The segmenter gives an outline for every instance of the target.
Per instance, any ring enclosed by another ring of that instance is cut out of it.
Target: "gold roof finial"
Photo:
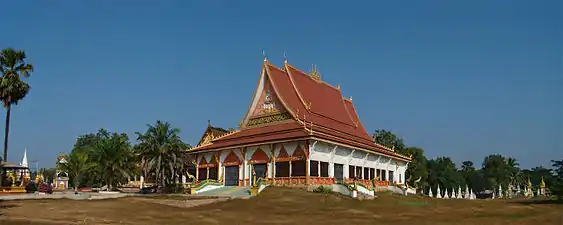
[[[311,77],[316,80],[320,80],[320,74],[318,72],[316,65],[313,64],[312,66]]]
[[[284,59],[284,63],[287,64],[288,63],[285,51],[284,53],[284,57],[283,55]]]
[[[340,84],[337,85],[337,90],[340,90],[341,86],[340,88]]]
[[[264,62],[267,62],[267,58],[265,50],[263,48],[262,53],[264,58]]]
[[[206,121],[208,122],[208,127],[212,127],[211,126],[210,120]]]
[[[393,145],[391,150],[394,152],[395,150],[395,145]]]
[[[349,100],[352,101],[352,96],[350,96]]]

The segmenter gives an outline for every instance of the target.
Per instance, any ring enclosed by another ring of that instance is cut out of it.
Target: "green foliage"
[[[551,193],[556,196],[557,196],[558,200],[563,200],[563,160],[552,160],[552,165],[554,169],[554,181],[550,188]]]
[[[404,143],[402,138],[397,137],[395,134],[390,131],[382,129],[377,129],[379,130],[375,130],[374,134],[375,138],[375,142],[389,148],[393,148],[393,145],[396,151],[400,151],[406,147]]]
[[[142,163],[144,173],[154,172],[156,182],[162,187],[179,182],[184,173],[186,164],[185,159],[185,151],[189,146],[182,141],[179,136],[180,131],[178,128],[174,128],[167,122],[157,121],[155,125],[147,125],[148,127],[147,131],[143,133],[137,132],[137,139],[140,143],[134,148]]]
[[[72,187],[73,186],[75,190],[79,187],[79,181],[82,176],[89,171],[96,167],[98,164],[90,161],[87,152],[75,151],[70,154],[70,155],[66,157],[66,163],[57,163],[57,169],[67,173],[73,181]]]
[[[314,189],[313,190],[314,193],[328,194],[332,193],[332,189],[331,187],[323,186],[319,186]]]

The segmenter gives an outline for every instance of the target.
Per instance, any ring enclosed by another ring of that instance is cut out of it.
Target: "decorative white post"
[[[462,199],[463,198],[462,195],[461,188],[462,187],[458,186],[457,199]]]
[[[498,194],[498,198],[502,198],[503,197],[502,188],[500,184],[499,183],[499,188],[498,189],[499,193]]]
[[[449,199],[449,195],[447,187],[446,189],[443,197],[445,199]]]
[[[438,184],[437,190],[437,194],[436,198],[442,198],[441,191],[439,186]]]
[[[429,189],[428,196],[432,198],[434,197],[433,194],[431,186]]]

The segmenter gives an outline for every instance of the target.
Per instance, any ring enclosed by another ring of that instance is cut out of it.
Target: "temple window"
[[[389,171],[389,181],[391,184],[394,183],[394,171]]]
[[[363,179],[362,172],[362,167],[356,167],[356,177],[359,179]]]
[[[275,166],[276,170],[275,176],[278,177],[289,177],[289,162],[276,162]]]
[[[355,178],[356,174],[355,176],[355,166],[351,165],[349,167],[349,176],[347,177],[351,178]]]
[[[323,177],[329,177],[329,163],[327,162],[320,162],[320,172],[321,172],[320,176]]]
[[[318,163],[320,162],[311,160],[310,163],[310,169],[309,167],[310,176],[314,176],[315,177],[319,176],[318,165]]]
[[[199,168],[198,171],[198,178],[197,176],[198,181],[206,180],[207,178],[207,168]]]
[[[380,182],[382,179],[381,174],[381,170],[380,169],[376,169],[376,176]]]
[[[294,161],[292,162],[291,175],[292,177],[305,176],[306,176],[306,161],[304,160],[297,160],[299,161]]]
[[[367,180],[371,179],[368,177],[370,176],[369,169],[370,168],[364,167],[363,173],[364,175],[363,179]]]
[[[387,176],[386,172],[387,174],[386,170],[381,170],[381,179],[382,181],[386,181],[387,180]]]
[[[370,172],[369,175],[370,173],[369,179],[371,180],[375,179],[375,169],[374,168],[370,168]]]
[[[209,168],[209,177],[208,179],[214,180],[218,180],[218,167],[211,167],[213,168]]]

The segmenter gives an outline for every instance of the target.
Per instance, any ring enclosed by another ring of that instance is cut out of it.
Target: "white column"
[[[385,170],[386,174],[387,181],[390,181],[389,176],[389,170]]]
[[[321,171],[321,162],[320,161],[316,161],[318,162],[317,165],[317,169],[318,177],[321,177],[321,173],[320,175]]]
[[[329,162],[328,174],[330,178],[334,177],[334,164],[333,162]]]
[[[275,159],[272,163],[272,173],[273,177],[271,178],[275,178],[276,176],[276,166]]]
[[[349,164],[344,164],[343,167],[344,167],[343,170],[343,174],[344,172],[343,177],[346,178],[350,178],[349,175]]]

